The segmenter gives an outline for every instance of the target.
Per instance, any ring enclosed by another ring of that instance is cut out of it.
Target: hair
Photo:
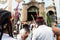
[[[28,33],[30,33],[30,29],[28,28],[31,27],[27,24],[24,24],[23,27]]]
[[[43,18],[44,17],[37,17],[36,19],[36,23],[39,25],[37,26],[41,25],[46,24]]]
[[[13,37],[12,30],[12,25],[10,20],[11,14],[11,12],[4,10],[0,10],[0,40],[1,40],[3,34],[5,30],[4,27],[5,24],[7,24],[6,28],[8,32],[9,36]]]

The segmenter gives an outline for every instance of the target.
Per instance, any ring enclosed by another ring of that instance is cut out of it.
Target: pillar
[[[41,2],[39,6],[39,16],[40,16],[44,17],[44,2]]]
[[[23,10],[22,8],[21,19],[22,17],[21,21],[27,21],[27,10],[26,5],[23,4]]]
[[[8,9],[8,11],[11,11],[12,9],[12,0],[9,0]]]

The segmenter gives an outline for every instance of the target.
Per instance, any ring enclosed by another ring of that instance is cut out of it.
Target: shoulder
[[[9,34],[3,33],[2,40],[17,40],[13,38],[8,35]]]
[[[2,40],[17,40],[11,37],[4,37],[6,38],[2,38]]]
[[[16,40],[17,39],[11,38],[8,39],[12,40]]]

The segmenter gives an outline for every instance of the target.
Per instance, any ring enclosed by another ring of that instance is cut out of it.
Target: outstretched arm
[[[60,28],[56,27],[52,27],[54,34],[59,35],[60,35]]]

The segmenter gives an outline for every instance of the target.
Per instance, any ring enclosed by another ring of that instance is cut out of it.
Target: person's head
[[[2,36],[4,32],[9,34],[9,36],[13,37],[12,32],[12,26],[10,18],[11,18],[11,12],[4,10],[0,10],[0,40],[1,40]]]
[[[39,25],[37,26],[45,24],[45,22],[43,18],[44,17],[37,17],[36,19],[36,23]]]
[[[28,33],[30,32],[29,27],[31,27],[27,24],[24,24],[23,27]]]
[[[20,32],[20,33],[23,39],[24,37],[26,39],[27,38],[30,31],[29,29],[29,25],[28,24],[24,24],[23,27],[23,28]]]

